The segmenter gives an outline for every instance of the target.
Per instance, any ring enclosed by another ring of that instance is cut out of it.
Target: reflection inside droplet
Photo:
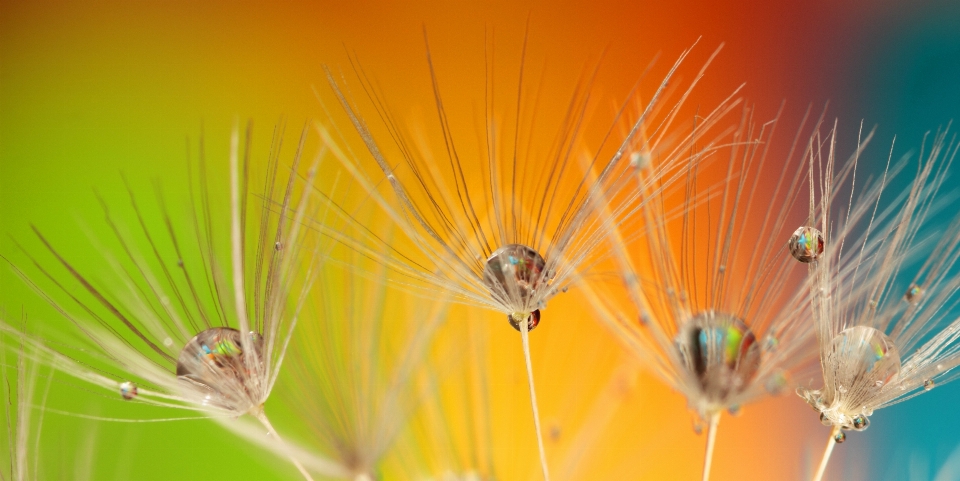
[[[259,338],[250,336],[246,345],[254,347],[256,354],[255,358],[249,356],[244,351],[240,332],[235,329],[218,327],[204,330],[188,342],[179,355],[176,373],[178,378],[185,388],[183,395],[205,405],[212,405],[241,413],[248,411],[257,401],[256,383],[263,370],[262,342]]]
[[[751,330],[739,319],[731,315],[708,311],[693,318],[682,327],[675,340],[680,356],[689,372],[698,379],[702,393],[709,402],[725,405],[731,397],[743,391],[753,379],[759,367],[761,351]]]

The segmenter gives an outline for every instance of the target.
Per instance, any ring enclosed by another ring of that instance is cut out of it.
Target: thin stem
[[[707,443],[702,478],[703,481],[708,481],[709,479],[711,469],[713,453],[715,445],[717,427],[718,427],[720,416],[720,411],[712,414],[709,421]]]
[[[527,319],[523,319],[520,323],[520,329],[530,391],[531,401],[538,444],[540,460],[545,481],[549,481],[550,478],[546,460],[545,451],[541,432],[541,428],[537,401],[535,392],[531,358],[530,356],[528,332],[528,323]]]
[[[840,430],[840,426],[834,426],[830,433],[825,451],[816,474],[813,479],[815,481],[821,481],[826,469],[826,467],[836,444],[836,437]]]
[[[282,448],[286,451],[286,445],[282,439],[275,430],[262,409],[254,414],[254,415],[268,431],[268,434],[276,440]],[[313,481],[313,479],[309,473],[304,467],[292,454],[288,452],[288,456],[291,461],[297,468],[307,481]]]

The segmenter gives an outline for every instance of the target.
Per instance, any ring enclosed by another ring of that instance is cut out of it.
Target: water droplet
[[[741,320],[733,316],[713,311],[706,311],[687,321],[675,338],[675,344],[686,367],[699,381],[702,395],[708,400],[720,404],[727,404],[727,399],[743,391],[754,378],[759,368],[761,357],[761,351],[753,333]]]
[[[696,435],[701,435],[704,429],[704,425],[703,422],[698,419],[695,419],[693,425],[693,429]]]
[[[170,338],[168,337],[163,340],[163,344],[167,347],[172,347],[173,345],[173,340]]]
[[[939,362],[936,366],[936,368],[938,372],[942,372],[944,369],[944,365],[940,363]]]
[[[835,375],[833,384],[840,395],[855,391],[859,397],[866,399],[878,394],[884,385],[896,379],[901,368],[899,353],[896,347],[888,337],[877,329],[865,326],[856,326],[842,331],[831,341],[830,358]],[[825,398],[832,402],[836,399],[829,383],[824,392]]]
[[[769,351],[768,352],[776,350],[779,346],[779,341],[773,334],[769,334],[765,336],[763,346],[765,351]]]
[[[826,426],[832,426],[833,424],[831,420],[829,419],[825,413],[821,413],[819,418],[821,423]]]
[[[789,251],[794,258],[803,263],[809,263],[815,261],[823,253],[824,247],[824,241],[821,232],[814,227],[802,226],[795,231],[790,238],[788,244]]]
[[[497,250],[487,259],[482,275],[483,284],[489,289],[492,296],[499,302],[511,307],[516,312],[530,312],[534,306],[541,299],[535,299],[537,290],[548,285],[550,275],[544,275],[546,262],[538,252],[528,246],[517,244],[509,244]]]
[[[562,433],[562,429],[558,423],[552,423],[549,429],[549,438],[554,442],[558,442]]]
[[[635,152],[630,155],[630,164],[632,168],[639,169],[643,169],[647,168],[650,164],[650,155],[647,153]]]
[[[923,293],[923,289],[915,284],[911,284],[904,295],[904,300],[909,303],[913,304],[918,302]]]
[[[257,365],[251,367],[242,346],[241,333],[235,329],[218,327],[202,331],[188,342],[179,355],[176,368],[177,378],[184,387],[184,396],[195,399],[199,402],[242,413],[247,411],[259,402],[259,392],[253,392],[247,382],[254,376],[259,376],[264,367],[262,356],[262,341],[256,338],[249,339],[247,344],[254,347],[258,360]]]
[[[742,410],[740,405],[731,405],[728,409],[728,413],[731,415],[735,416],[739,416],[741,414]]]
[[[925,379],[923,383],[923,387],[925,391],[929,391],[933,389],[935,386],[935,381],[931,379]]]
[[[852,427],[854,430],[861,431],[865,430],[869,425],[869,419],[863,414],[856,414],[852,419]]]
[[[135,383],[127,381],[120,384],[119,391],[123,399],[128,400],[132,400],[138,396],[138,389]]]
[[[843,443],[846,439],[846,435],[844,432],[840,431],[833,437],[835,443],[839,444]]]
[[[281,242],[276,242],[274,246],[276,251],[280,251],[282,248],[283,247]]]
[[[519,333],[522,320],[526,320],[528,332],[531,331],[539,325],[540,319],[540,310],[535,310],[529,313],[521,313],[519,312],[508,315],[508,320],[511,326],[515,328]]]
[[[726,266],[721,264],[718,268],[718,270],[720,273],[724,273],[726,270]]]
[[[181,268],[184,267],[184,261],[182,259],[178,259],[177,262],[177,266]]]

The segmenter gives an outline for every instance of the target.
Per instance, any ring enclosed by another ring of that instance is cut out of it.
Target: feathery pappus
[[[676,391],[684,395],[695,416],[694,429],[699,434],[706,424],[708,435],[703,478],[709,477],[717,426],[723,410],[737,415],[743,405],[768,395],[781,393],[795,375],[815,366],[815,348],[809,326],[809,287],[800,262],[791,254],[802,196],[806,161],[810,156],[797,150],[807,115],[785,155],[774,140],[781,114],[772,121],[758,124],[751,108],[743,107],[740,124],[725,141],[696,152],[689,163],[677,167],[684,182],[671,189],[661,189],[653,183],[636,183],[639,206],[635,217],[618,227],[611,225],[609,231],[615,281],[582,288],[599,319],[645,366]]]
[[[360,67],[354,65],[360,85],[383,124],[389,142],[383,142],[364,117],[347,87],[347,81],[328,70],[328,79],[333,92],[367,151],[363,156],[350,148],[350,140],[331,123],[317,126],[324,143],[367,194],[365,201],[375,204],[395,225],[404,239],[385,247],[384,236],[354,221],[352,230],[324,229],[325,233],[354,249],[387,265],[395,281],[414,291],[450,293],[455,301],[501,311],[522,336],[543,472],[549,479],[529,358],[528,332],[537,326],[549,301],[583,277],[583,272],[605,255],[599,247],[605,239],[607,223],[617,223],[636,206],[636,197],[623,186],[634,185],[637,169],[665,175],[652,175],[651,181],[661,187],[675,180],[666,176],[674,165],[687,159],[687,147],[715,125],[738,101],[731,96],[713,111],[703,115],[690,133],[676,134],[671,125],[704,71],[695,76],[673,105],[664,102],[672,90],[668,83],[690,51],[683,52],[636,115],[622,141],[613,141],[613,133],[628,115],[626,106],[617,111],[611,127],[601,135],[595,150],[584,147],[588,112],[593,108],[592,85],[596,69],[579,80],[564,115],[559,117],[553,142],[546,146],[533,142],[534,131],[543,129],[536,111],[531,112],[527,104],[530,94],[540,103],[539,94],[527,85],[526,44],[522,50],[514,106],[498,104],[491,60],[486,60],[485,109],[472,143],[459,132],[441,94],[443,84],[427,47],[427,60],[439,133],[434,136],[412,133],[416,128],[398,121],[376,87]],[[373,160],[375,174],[367,173],[365,160]]]
[[[944,129],[925,137],[916,161],[909,154],[894,162],[892,145],[883,174],[860,187],[857,168],[866,142],[862,142],[853,158],[841,165],[835,161],[835,135],[811,140],[813,149],[819,152],[816,168],[809,171],[810,182],[818,188],[820,198],[810,204],[810,227],[823,241],[822,253],[811,262],[813,323],[819,347],[823,386],[817,390],[810,386],[797,388],[798,395],[819,413],[822,424],[833,427],[816,478],[821,479],[835,444],[845,442],[847,430],[865,431],[875,410],[912,398],[956,377],[954,369],[960,362],[960,315],[956,312],[960,279],[955,272],[960,255],[960,218],[954,217],[947,228],[932,225],[935,215],[947,208],[941,189],[958,150],[957,140]],[[907,188],[887,198],[893,180],[913,173]],[[946,195],[955,200],[956,192]]]
[[[134,402],[189,410],[222,422],[224,426],[288,456],[308,480],[308,468],[325,474],[342,474],[342,467],[328,460],[310,456],[281,441],[264,412],[264,404],[274,388],[290,340],[312,285],[321,249],[309,229],[302,228],[306,216],[318,216],[308,188],[297,177],[307,130],[302,133],[285,183],[281,171],[282,128],[275,133],[263,189],[255,195],[248,186],[251,157],[252,129],[248,127],[242,160],[239,131],[235,128],[229,144],[229,209],[223,219],[216,215],[202,149],[198,180],[189,179],[190,202],[187,222],[176,222],[157,187],[161,224],[153,225],[138,202],[137,191],[126,185],[138,235],[130,235],[110,205],[100,199],[114,247],[104,247],[94,238],[108,273],[106,281],[81,272],[37,226],[33,228],[46,251],[46,258],[21,247],[35,270],[30,274],[11,263],[12,268],[90,342],[93,348],[80,350],[53,349],[34,337],[22,338],[34,347],[33,359]],[[271,441],[264,444],[262,430],[248,428],[230,421],[248,413],[267,429]],[[260,195],[262,207],[248,210],[248,198]],[[317,170],[315,164],[306,177],[308,183]],[[222,255],[223,243],[229,246],[229,255]]]

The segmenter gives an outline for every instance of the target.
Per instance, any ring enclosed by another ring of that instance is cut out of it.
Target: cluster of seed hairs
[[[823,383],[819,390],[807,385],[796,392],[819,414],[822,423],[833,428],[817,477],[822,476],[834,444],[845,441],[845,430],[864,431],[870,424],[869,418],[876,410],[913,397],[956,377],[955,367],[960,363],[960,318],[957,313],[959,280],[955,273],[960,254],[960,218],[955,218],[947,228],[929,228],[928,220],[953,202],[956,194],[939,195],[959,145],[946,128],[925,138],[917,157],[906,155],[894,163],[892,146],[883,176],[858,185],[856,177],[857,161],[867,142],[862,142],[852,160],[838,167],[834,161],[834,136],[812,138],[810,150],[818,154],[810,171],[811,194],[810,221],[821,233],[826,248],[810,266],[814,330],[818,341]],[[906,190],[889,194],[891,182],[914,169],[915,173]]]
[[[259,195],[263,200],[253,246],[248,239],[248,200],[254,196],[248,186],[251,128],[247,129],[245,154],[241,160],[239,131],[235,129],[230,144],[230,175],[229,256],[219,254],[207,169],[201,152],[198,181],[190,180],[192,226],[180,231],[157,188],[163,231],[153,230],[132,188],[127,185],[131,207],[142,236],[129,236],[114,219],[113,211],[102,201],[103,212],[118,249],[98,248],[116,278],[110,282],[97,282],[79,271],[37,227],[33,229],[48,254],[46,258],[22,248],[37,274],[30,274],[10,261],[11,268],[92,342],[92,349],[54,348],[32,336],[23,336],[21,341],[31,345],[30,358],[130,400],[191,411],[195,416],[214,418],[243,434],[255,431],[229,421],[245,414],[257,419],[276,438],[267,444],[271,449],[287,454],[308,479],[305,464],[322,473],[340,474],[343,467],[322,458],[297,459],[293,449],[279,440],[263,410],[273,389],[294,330],[314,282],[314,271],[320,267],[321,246],[304,226],[306,216],[319,217],[318,207],[297,177],[306,129],[295,152],[289,176],[280,177],[281,129],[275,134],[265,183]],[[309,183],[316,170],[315,164],[306,178]],[[144,252],[136,248],[141,243],[150,247]],[[65,280],[56,270],[64,270]]]
[[[521,335],[544,475],[548,477],[529,353],[528,332],[540,324],[541,312],[552,298],[583,278],[586,272],[606,255],[599,247],[605,242],[608,222],[616,224],[633,215],[642,203],[636,183],[651,191],[663,189],[679,179],[675,167],[689,160],[688,146],[701,142],[709,152],[715,140],[705,137],[740,102],[733,94],[701,119],[689,133],[676,136],[671,127],[691,91],[703,75],[701,71],[673,105],[665,102],[672,76],[689,51],[683,52],[648,102],[642,104],[619,144],[611,144],[612,132],[625,120],[626,106],[621,109],[597,150],[584,154],[578,151],[591,100],[589,87],[596,70],[577,86],[556,134],[557,142],[540,160],[532,146],[525,144],[527,124],[521,114],[528,88],[525,83],[525,66],[521,60],[516,106],[510,106],[514,131],[504,135],[498,124],[488,81],[483,143],[476,152],[461,148],[445,110],[439,81],[428,50],[427,60],[443,142],[442,150],[416,144],[405,125],[396,121],[373,81],[354,63],[359,85],[373,106],[393,144],[382,144],[374,134],[351,95],[345,77],[326,70],[333,93],[366,149],[365,155],[351,150],[347,135],[332,122],[316,124],[325,145],[403,235],[401,241],[387,245],[385,236],[352,219],[344,209],[335,208],[354,230],[319,228],[326,234],[389,267],[388,277],[411,291],[448,293],[455,301],[501,312]],[[372,159],[376,173],[367,173],[362,158]]]

